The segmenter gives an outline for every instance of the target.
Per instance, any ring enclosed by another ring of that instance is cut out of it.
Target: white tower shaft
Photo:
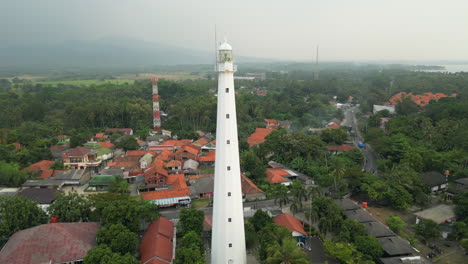
[[[153,106],[153,131],[159,131],[161,128],[160,109],[159,104],[159,97],[158,90],[157,77],[152,77],[152,86]]]
[[[234,73],[237,67],[233,64],[232,55],[232,48],[225,42],[219,48],[219,53],[217,69],[219,73],[217,98],[218,102],[217,109],[216,151],[213,210],[212,247],[211,263],[221,264],[225,263],[246,264],[246,254],[244,225],[240,171],[237,127],[234,82]]]

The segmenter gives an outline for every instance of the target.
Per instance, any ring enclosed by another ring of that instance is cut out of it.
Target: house
[[[337,123],[333,122],[330,122],[326,124],[325,128],[328,129],[337,129],[341,127],[341,125]]]
[[[58,263],[81,263],[89,250],[97,246],[96,238],[96,234],[99,228],[99,223],[93,222],[82,222],[78,223],[55,223],[45,224],[19,231],[13,234],[0,252],[0,263],[18,264],[22,264],[26,263],[31,264]]]
[[[415,253],[415,251],[408,242],[404,240],[397,236],[392,236],[394,237],[387,237],[377,238],[377,239],[382,247],[385,256],[388,257],[396,257],[409,256]]]
[[[264,142],[267,135],[268,136],[273,130],[274,129],[262,128],[257,128],[255,132],[249,136],[246,140],[248,143],[250,147],[252,147],[256,145],[258,145]]]
[[[33,172],[37,175],[37,177],[44,179],[48,178],[52,176],[54,172],[54,170],[50,169],[51,166],[55,164],[55,162],[53,161],[46,160],[42,160],[27,167],[26,170],[29,170]]]
[[[394,114],[396,112],[395,110],[395,106],[393,105],[373,105],[373,113],[374,115],[381,111],[385,110],[389,111],[390,114]]]
[[[109,142],[97,142],[101,147],[110,149],[114,149],[115,147],[115,145]]]
[[[190,190],[187,186],[185,179],[184,174],[175,174],[173,175],[161,176],[160,179],[162,181],[161,184],[153,186],[155,190],[141,193],[141,196],[143,200],[151,201],[161,207],[165,207],[179,205],[188,206],[191,202],[190,194]]]
[[[56,189],[50,188],[26,188],[28,189],[24,189],[17,194],[21,196],[22,196],[36,203],[43,211],[47,212],[48,207],[54,202],[57,196],[58,192]]]
[[[468,178],[461,178],[454,181],[454,185],[450,186],[449,187],[447,191],[447,195],[450,200],[454,195],[462,194],[467,191],[468,191]]]
[[[293,180],[297,179],[298,180],[303,184],[306,185],[313,185],[315,184],[314,180],[310,177],[294,170],[283,165],[283,164],[275,162],[276,161],[269,161],[268,164],[271,168],[281,168],[288,172],[289,176],[287,176],[288,179]]]
[[[283,185],[288,186],[292,184],[292,181],[287,178],[288,175],[289,177],[289,173],[285,170],[281,168],[267,168],[266,171],[267,179],[271,184],[275,184],[279,183]]]
[[[264,119],[264,123],[266,128],[271,129],[277,129],[279,126],[279,122],[277,120],[269,119]]]
[[[97,153],[91,149],[84,147],[80,146],[70,150],[68,153],[63,153],[63,163],[73,169],[81,169],[92,168],[96,170],[99,165],[103,162],[97,157]]]
[[[109,132],[115,133],[119,132],[124,136],[129,135],[133,135],[133,129],[129,128],[108,128],[104,131]]]
[[[55,171],[53,176],[46,179],[40,180],[27,180],[21,187],[28,188],[55,188],[60,189],[65,186],[81,186],[87,183],[91,176],[89,170],[83,170],[77,170]]]
[[[388,228],[388,227],[377,221],[375,222],[371,222],[361,223],[365,226],[367,235],[372,236],[377,238],[386,237],[396,236],[396,234]]]
[[[422,174],[422,182],[431,189],[431,192],[436,192],[441,191],[447,189],[448,185],[447,181],[447,177],[437,172],[433,171],[431,172],[427,172]]]
[[[354,150],[354,146],[349,144],[343,144],[341,145],[331,146],[327,146],[327,150],[336,154],[336,153],[341,152],[349,152]]]
[[[216,149],[216,140],[214,140],[205,145],[201,147],[202,152],[208,152]]]
[[[139,159],[140,167],[141,168],[143,169],[147,167],[152,163],[153,159],[153,154],[149,153],[146,153]]]
[[[210,142],[210,139],[203,137],[200,138],[191,144],[199,148],[201,148],[202,147]]]
[[[377,221],[368,213],[362,209],[357,209],[355,210],[350,210],[344,211],[345,216],[350,219],[355,220],[360,223],[373,222]]]
[[[184,161],[189,159],[196,160],[199,154],[201,149],[195,146],[191,145],[185,145],[175,152],[174,157],[174,159]]]
[[[200,162],[200,165],[207,166],[214,166],[215,162],[216,152],[215,150],[212,150],[208,152],[207,151],[206,155],[199,156],[197,160]]]
[[[383,264],[430,264],[431,262],[424,258],[420,256],[407,256],[403,257],[399,257],[385,258],[381,258],[380,261]]]
[[[334,201],[339,207],[343,209],[343,211],[353,210],[357,210],[361,208],[360,206],[351,200],[349,199],[338,199]]]
[[[109,140],[109,136],[104,133],[98,133],[93,137],[90,139],[93,141],[104,141]]]
[[[147,185],[163,185],[165,184],[169,174],[164,168],[158,165],[153,164],[153,165],[144,170],[145,181]]]
[[[183,165],[184,174],[187,175],[192,175],[197,173],[198,172],[199,162],[195,161],[196,160],[188,159],[190,160],[186,160]]]
[[[454,205],[443,204],[439,204],[439,205],[414,213],[415,216],[416,214],[416,224],[419,223],[420,219],[429,219],[439,224],[442,224],[446,222],[451,221],[455,219],[455,216]]]
[[[179,149],[184,146],[191,144],[193,140],[189,139],[185,139],[177,140],[171,139],[166,141],[161,144],[162,145],[174,146],[175,149]]]
[[[95,175],[97,176],[93,176],[89,182],[89,185],[88,190],[94,191],[98,191],[107,190],[108,187],[115,181],[116,181],[117,176],[107,175]]]
[[[214,182],[215,174],[206,174],[204,175],[197,175],[189,176],[188,180],[191,196],[193,198],[213,197],[214,188]],[[266,197],[264,192],[259,188],[249,179],[245,175],[241,174],[241,187],[243,198],[247,200],[264,200]]]
[[[170,221],[163,217],[159,217],[159,218],[151,223],[148,227],[141,241],[140,250],[140,264],[158,264],[173,263],[175,256],[175,245],[176,229],[174,223]]]
[[[168,173],[174,172],[172,173],[177,173],[182,170],[182,162],[178,160],[172,160],[165,164],[165,168],[170,172]]]
[[[432,101],[437,101],[441,99],[441,98],[448,97],[448,95],[441,93],[425,93],[421,95],[416,95],[412,93],[401,92],[396,94],[385,104],[394,106],[398,104],[403,101],[404,98],[408,97],[419,106],[423,107],[430,103]],[[458,95],[456,94],[452,94],[451,97],[455,97]]]
[[[292,237],[296,239],[300,242],[305,242],[307,235],[300,221],[294,217],[286,213],[282,213],[284,214],[279,215],[274,218],[274,222],[275,224],[283,226],[289,229],[292,233]]]

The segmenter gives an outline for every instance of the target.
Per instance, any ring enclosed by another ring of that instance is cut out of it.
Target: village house
[[[326,124],[325,128],[328,129],[337,129],[341,127],[341,125],[337,123],[333,122],[330,122]]]
[[[81,222],[79,223],[56,223],[44,224],[16,232],[9,239],[0,252],[0,263],[19,264],[25,263],[32,264],[57,263],[59,264],[82,263],[89,250],[97,246],[96,235],[99,228],[99,223],[93,222]]]
[[[354,146],[349,144],[344,144],[340,145],[327,146],[327,151],[334,153],[332,154],[337,154],[339,152],[349,152],[354,150]]]
[[[38,177],[44,179],[51,177],[54,173],[54,170],[53,170],[49,168],[56,163],[54,161],[44,160],[43,160],[38,162],[31,165],[24,169],[24,171],[30,171],[35,174],[35,177]]]
[[[39,180],[28,180],[21,186],[24,188],[56,188],[59,190],[65,186],[81,186],[87,183],[91,177],[89,170],[82,169],[84,170],[76,170],[54,171],[53,176],[45,179]]]
[[[176,228],[173,222],[170,221],[163,217],[159,217],[159,218],[151,223],[148,227],[141,241],[140,248],[140,264],[158,264],[173,263],[175,256],[175,246]]]
[[[64,165],[68,166],[73,169],[84,169],[89,168],[93,169],[97,171],[98,166],[100,165],[102,161],[98,159],[96,152],[88,148],[80,146],[70,150],[68,153],[63,153],[63,161]]]
[[[286,213],[282,213],[284,214],[279,215],[274,218],[274,222],[276,225],[280,225],[285,227],[289,229],[291,232],[291,236],[297,240],[299,242],[300,242],[304,243],[306,239],[307,235],[307,234],[304,229],[302,223],[296,218]]]
[[[56,189],[52,188],[26,188],[19,192],[18,195],[22,196],[33,202],[37,203],[38,207],[42,209],[46,214],[49,207],[55,200],[59,192]]]
[[[454,195],[462,194],[467,191],[468,191],[468,178],[461,178],[454,181],[453,185],[449,186],[448,190],[447,191],[447,197],[448,199],[452,199]]]
[[[262,128],[256,128],[256,131],[247,138],[246,140],[248,143],[250,147],[261,144],[262,143],[265,141],[265,137],[269,135],[273,130],[274,129]]]
[[[185,179],[184,174],[178,174],[168,175],[163,173],[164,169],[155,166],[145,173],[145,177],[147,174],[152,175],[156,175],[158,176],[147,177],[151,180],[146,180],[154,184],[146,186],[148,189],[152,189],[152,191],[144,192],[140,194],[143,200],[151,201],[161,207],[165,207],[178,205],[187,206],[191,203],[190,190],[187,186]]]
[[[212,141],[205,145],[201,147],[202,152],[208,152],[216,149],[216,140],[212,140]]]
[[[197,147],[192,145],[185,145],[175,152],[174,157],[174,159],[182,161],[188,160],[189,159],[196,160],[200,152],[200,148]]]
[[[448,186],[447,177],[440,173],[432,171],[433,172],[427,172],[422,174],[422,182],[431,189],[431,192],[436,192],[446,190]]]
[[[200,163],[200,165],[205,166],[214,166],[215,162],[216,151],[215,150],[211,150],[204,155],[198,157],[197,159]]]
[[[178,160],[172,160],[165,164],[165,168],[167,169],[170,174],[178,174],[182,169],[182,162]]]
[[[306,175],[296,171],[283,165],[283,164],[275,162],[276,161],[269,161],[268,164],[271,168],[276,169],[282,169],[288,173],[288,176],[282,176],[291,181],[294,180],[299,180],[302,184],[307,185],[313,185],[315,184],[314,180]]]

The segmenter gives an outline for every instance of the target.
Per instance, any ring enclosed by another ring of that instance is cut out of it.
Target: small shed
[[[432,192],[436,192],[441,191],[447,189],[448,185],[446,176],[445,176],[440,173],[433,171],[431,172],[427,172],[422,174],[422,182],[431,189]]]

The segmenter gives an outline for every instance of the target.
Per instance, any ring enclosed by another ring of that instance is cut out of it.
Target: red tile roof
[[[182,165],[181,161],[176,160],[172,160],[168,162],[165,166],[166,168],[177,167],[181,167]]]
[[[102,147],[109,148],[113,148],[114,146],[115,145],[109,142],[98,142],[98,144]]]
[[[166,178],[166,184],[171,185],[172,189],[167,189],[155,191],[141,193],[142,199],[145,200],[156,200],[168,198],[174,198],[179,197],[190,196],[190,191],[186,183],[184,174],[175,174],[173,175],[168,175]],[[146,179],[146,172],[145,177]]]
[[[168,161],[172,158],[173,152],[168,150],[164,150],[155,158],[158,160]]]
[[[85,147],[79,146],[78,147],[71,149],[67,154],[67,156],[72,156],[81,157],[87,155],[91,152],[91,149]]]
[[[284,176],[288,176],[289,174],[287,171],[281,168],[267,168],[266,171],[267,179],[270,183],[274,184],[276,183],[287,182],[288,180],[284,178]]]
[[[215,160],[216,152],[215,150],[211,150],[213,151],[209,151],[205,156],[202,156],[198,157],[198,161],[203,162],[214,162]]]
[[[118,157],[114,158],[114,163],[110,162],[106,165],[111,166],[117,168],[138,169],[140,168],[140,163],[139,161],[141,157],[142,156],[126,156],[124,157]]]
[[[140,263],[167,263],[163,262],[153,261],[156,259],[162,261],[157,258],[159,258],[166,260],[170,262],[173,260],[173,244],[171,240],[173,238],[174,228],[174,224],[170,221],[165,218],[160,217],[148,226],[148,228],[143,237],[141,242],[140,249]]]
[[[245,194],[250,194],[263,193],[263,191],[259,188],[249,179],[243,174],[241,174],[241,183],[242,193]]]
[[[56,162],[47,160],[42,160],[27,167],[27,169],[29,169],[35,171],[42,170],[46,170],[50,169],[50,167]]]
[[[327,125],[326,128],[329,129],[336,129],[341,127],[340,125],[334,122],[331,122],[333,123]]]
[[[354,146],[347,144],[343,144],[341,145],[331,146],[327,146],[327,150],[330,151],[347,152],[352,151],[354,150]]]
[[[248,142],[250,147],[263,143],[265,141],[265,137],[270,134],[273,130],[272,129],[264,128],[257,128],[255,132],[245,140]]]
[[[83,259],[89,250],[97,246],[96,239],[96,234],[99,228],[99,224],[94,222],[82,222],[78,223],[57,223],[45,224],[19,231],[12,235],[7,243],[1,251],[0,258],[0,263],[26,263],[30,264],[49,263],[59,263],[70,262]]]
[[[274,219],[275,224],[279,225],[284,226],[290,230],[291,232],[295,231],[300,233],[306,236],[307,234],[302,226],[301,222],[299,220],[292,216],[286,213],[279,215]]]
[[[405,97],[410,97],[414,102],[420,106],[425,106],[430,103],[431,99],[437,101],[442,98],[447,97],[449,97],[445,94],[441,93],[432,94],[434,93],[425,93],[422,95],[415,95],[412,93],[401,92],[396,94],[385,104],[392,105],[396,105],[401,102],[402,102]],[[450,96],[454,97],[458,95],[457,94],[453,94]]]
[[[168,140],[162,143],[161,145],[172,145],[174,146],[181,147],[192,143],[192,140],[190,139],[183,139],[179,140]]]
[[[167,171],[161,166],[159,166],[153,163],[151,166],[144,171],[145,179],[148,180],[156,176],[156,175],[167,176],[169,175]]]
[[[204,137],[200,138],[191,144],[197,147],[201,147],[209,143],[209,140],[207,138]]]
[[[144,150],[129,150],[126,152],[126,156],[142,156],[148,153],[150,153],[153,157],[156,156],[156,153],[152,151]]]
[[[19,142],[16,142],[12,143],[15,147],[16,150],[18,150],[22,148],[22,146]]]
[[[108,136],[103,133],[97,133],[95,136],[95,138],[107,138]]]
[[[192,154],[196,156],[200,153],[200,148],[192,145],[186,145],[184,146],[175,152],[177,154],[181,153],[185,151]]]

